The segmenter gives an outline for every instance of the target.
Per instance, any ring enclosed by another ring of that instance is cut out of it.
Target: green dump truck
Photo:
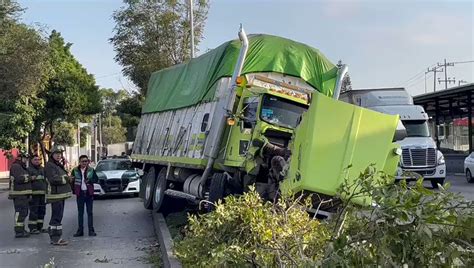
[[[238,40],[229,41],[209,52],[182,64],[153,73],[149,81],[147,94],[131,156],[134,164],[144,170],[140,188],[145,207],[159,211],[167,208],[172,197],[215,201],[226,195],[243,193],[252,184],[264,197],[273,198],[277,191],[317,193],[325,198],[333,196],[345,178],[353,179],[370,164],[394,175],[399,159],[400,150],[393,141],[399,119],[395,116],[383,114],[342,102],[337,100],[347,67],[334,65],[318,50],[307,45],[283,38],[269,35],[246,35],[242,28]]]

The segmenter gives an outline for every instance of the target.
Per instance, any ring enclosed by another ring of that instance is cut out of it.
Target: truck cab
[[[404,139],[396,142],[401,146],[402,154],[397,172],[396,179],[402,179],[413,180],[420,176],[427,180],[430,180],[434,188],[438,188],[438,183],[443,185],[446,174],[446,168],[443,154],[438,150],[435,142],[432,138],[429,131],[428,124],[429,117],[421,106],[414,105],[412,97],[402,88],[394,89],[377,89],[355,90],[344,93],[341,98],[344,100],[372,110],[387,114],[395,115],[399,115],[402,123],[406,130],[407,135]]]

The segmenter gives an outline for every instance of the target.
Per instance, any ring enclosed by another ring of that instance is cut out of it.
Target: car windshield
[[[288,100],[274,96],[268,95],[264,95],[261,108],[260,118],[264,121],[273,124],[288,128],[294,128],[298,125],[301,115],[309,108],[305,105],[301,104]]]
[[[101,161],[97,164],[96,171],[103,171],[122,170],[129,170],[131,167],[131,161],[121,160],[115,161],[117,160],[111,161],[105,160],[107,161]]]
[[[405,127],[407,132],[407,136],[410,137],[429,137],[430,135],[427,123],[425,120],[406,120],[402,122]]]

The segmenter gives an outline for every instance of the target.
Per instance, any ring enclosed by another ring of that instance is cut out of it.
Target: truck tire
[[[227,181],[226,175],[222,173],[215,173],[211,179],[208,201],[214,204],[215,203],[219,200],[221,200],[225,197]],[[210,204],[208,207],[208,211],[210,211],[214,210],[215,206]]]
[[[438,184],[442,185],[444,184],[444,180],[446,179],[443,178],[434,178],[436,179],[431,179],[431,182],[433,189],[437,189],[439,188]]]
[[[156,174],[155,167],[151,167],[143,178],[145,186],[143,202],[145,208],[148,209],[152,209],[153,191],[155,187],[155,182]]]
[[[167,182],[166,178],[167,168],[163,167],[158,174],[155,185],[154,192],[153,203],[152,201],[153,207],[153,211],[158,212],[164,212],[164,211],[167,207],[167,205],[169,197],[165,195],[165,191],[167,186]]]
[[[466,171],[466,179],[468,183],[474,183],[474,177],[473,179],[472,174],[470,170],[468,168]]]

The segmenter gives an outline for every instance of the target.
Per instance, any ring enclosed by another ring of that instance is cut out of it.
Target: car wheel
[[[470,170],[468,168],[466,171],[466,179],[468,183],[474,183],[474,177],[473,179],[472,174]]]
[[[444,180],[444,178],[437,178],[435,179],[431,179],[431,182],[433,189],[437,189],[439,188],[438,184],[441,185],[445,184],[444,183],[445,178]]]
[[[148,171],[144,179],[145,181],[145,185],[144,198],[143,202],[146,209],[152,209],[153,207],[153,191],[155,187],[155,182],[156,174],[155,167],[151,167]]]
[[[226,175],[222,173],[215,173],[212,178],[211,181],[208,201],[214,204],[215,203],[219,200],[221,200],[225,197],[227,181]],[[214,210],[215,206],[210,204],[208,208],[208,212]]]
[[[157,177],[157,178],[154,191],[153,204],[153,210],[157,212],[163,212],[166,207],[166,202],[169,197],[165,196],[165,191],[167,187],[167,182],[166,178],[167,168],[162,168],[159,173]]]

